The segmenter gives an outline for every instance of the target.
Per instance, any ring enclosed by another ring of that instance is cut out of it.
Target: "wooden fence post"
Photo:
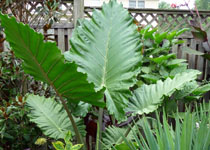
[[[74,10],[73,8],[74,14],[74,27],[76,27],[77,21],[79,19],[84,17],[84,0],[74,0]]]

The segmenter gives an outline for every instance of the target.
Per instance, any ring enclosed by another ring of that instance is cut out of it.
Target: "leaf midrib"
[[[38,67],[45,78],[46,80],[47,78],[47,80],[50,85],[51,86],[52,86],[58,96],[61,97],[60,93],[58,92],[53,83],[54,82],[56,81],[54,81],[52,82],[50,78],[49,78],[47,74],[48,70],[47,70],[46,74],[45,72],[39,63],[36,58],[33,54],[30,49],[25,43],[22,38],[20,38],[22,43],[23,43],[23,44],[25,48],[32,57],[32,58]],[[40,45],[40,41],[37,47],[37,50],[39,50]],[[21,33],[19,27],[18,29],[19,33]],[[30,37],[28,34],[28,38],[30,42]],[[52,68],[50,67],[52,66],[48,67],[52,69],[53,68],[54,68],[53,66]],[[45,44],[44,42],[43,44]],[[44,63],[44,60],[43,61]]]
[[[106,73],[107,75],[106,69],[107,71],[108,57],[109,47],[110,39],[110,35],[112,30],[112,26],[111,25],[109,29],[108,32],[109,30],[108,34],[107,38],[108,37],[106,44],[105,42],[106,47],[105,50],[104,65],[102,77],[102,82],[100,87],[102,88],[103,86],[107,88],[106,81]],[[110,22],[112,22],[109,24],[112,24],[113,21],[112,20],[114,19],[110,18]]]

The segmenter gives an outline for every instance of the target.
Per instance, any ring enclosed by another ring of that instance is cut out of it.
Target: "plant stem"
[[[27,92],[28,90],[27,89],[27,77],[23,72],[22,76],[21,89],[20,87],[21,91],[20,93],[22,94],[23,97]]]
[[[72,115],[67,106],[65,102],[61,96],[59,96],[62,103],[66,112],[67,112],[67,114],[71,122],[76,135],[77,141],[78,143],[83,144],[83,148],[86,149],[84,147],[85,145],[82,139],[81,134],[80,134],[76,124]]]
[[[126,138],[135,124],[135,122],[136,122],[140,119],[139,115],[138,117],[134,119],[133,117],[132,121],[133,120],[131,124],[127,130],[126,131],[124,135],[125,139]],[[120,137],[116,143],[116,144],[120,143],[118,144],[122,143],[124,138],[122,136],[121,139]]]
[[[102,130],[103,116],[103,108],[99,108],[99,116],[97,124],[97,133],[96,146],[96,150],[101,150],[101,142]]]

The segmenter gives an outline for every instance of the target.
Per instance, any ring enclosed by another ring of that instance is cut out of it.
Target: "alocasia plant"
[[[8,18],[8,16],[0,14],[1,24],[5,29],[6,39],[9,43],[12,49],[17,57],[23,59],[23,68],[25,72],[31,75],[36,79],[45,82],[51,86],[52,86],[56,93],[59,97],[64,107],[67,112],[68,116],[71,121],[78,139],[81,144],[81,141],[78,130],[70,111],[68,109],[64,98],[72,102],[77,103],[82,100],[82,101],[87,102],[94,105],[104,107],[103,102],[100,101],[103,95],[103,89],[97,92],[95,92],[93,84],[89,83],[86,79],[86,75],[77,71],[77,67],[75,63],[65,62],[64,57],[61,52],[57,47],[55,43],[49,42],[44,42],[44,38],[42,34],[37,33],[27,25],[22,24],[16,22],[15,18]]]
[[[116,0],[113,0],[108,3],[103,5],[101,11],[95,10],[90,21],[86,20],[81,21],[81,24],[74,31],[70,42],[72,47],[69,54],[65,54],[70,61],[75,61],[79,66],[79,71],[87,73],[88,79],[96,85],[96,89],[99,90],[105,88],[104,96],[106,100],[106,105],[110,114],[114,115],[117,120],[121,120],[125,118],[124,109],[128,103],[128,98],[132,95],[129,89],[131,87],[136,83],[136,75],[140,72],[141,58],[141,44],[139,34],[137,30],[137,26],[133,23],[133,19],[128,12],[123,6],[117,3]]]

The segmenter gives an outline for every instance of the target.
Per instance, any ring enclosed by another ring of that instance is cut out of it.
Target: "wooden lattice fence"
[[[42,9],[45,7],[47,7],[47,5],[44,5],[44,1],[40,0],[18,0],[8,6],[4,8],[1,9],[3,9],[3,13],[11,14],[15,16],[17,20],[21,21],[21,22],[29,24],[34,26],[35,25],[39,25],[39,26],[45,23],[49,18],[47,18],[51,15],[47,14],[46,9]],[[57,19],[57,23],[66,22],[73,22],[73,0],[66,0],[59,3],[58,8],[56,11],[53,11],[55,10],[48,12],[51,13],[51,14],[55,12],[55,16]]]
[[[128,11],[129,9],[130,14],[134,17],[137,22],[139,22],[139,25],[152,25],[153,28],[157,27],[162,31],[167,31],[176,30],[181,28],[190,27],[188,23],[188,22],[194,18],[199,19],[197,16],[195,11],[190,12],[189,10],[172,10],[152,9],[133,9],[129,8]],[[199,11],[200,17],[205,30],[209,30],[210,28],[210,11]],[[85,16],[87,17],[91,17],[94,9],[102,9],[99,7],[85,7]]]

